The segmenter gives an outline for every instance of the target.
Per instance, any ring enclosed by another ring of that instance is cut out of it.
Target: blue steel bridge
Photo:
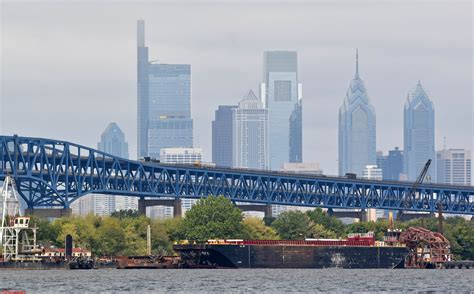
[[[0,181],[10,174],[14,179],[17,190],[30,210],[42,208],[56,208],[69,209],[71,203],[88,193],[135,196],[142,200],[163,199],[200,198],[212,195],[222,195],[236,202],[244,202],[254,204],[272,204],[341,209],[364,209],[372,208],[405,211],[427,212],[436,213],[440,202],[444,213],[474,215],[474,186],[459,186],[425,183],[418,186],[413,191],[413,183],[405,182],[353,179],[256,170],[219,168],[220,167],[172,165],[123,159],[88,147],[69,142],[50,139],[13,136],[0,136]]]

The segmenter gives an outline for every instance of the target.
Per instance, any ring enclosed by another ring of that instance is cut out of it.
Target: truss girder
[[[291,174],[276,172],[196,166],[183,166],[128,160],[70,142],[47,139],[12,136],[0,136],[0,180],[8,174],[14,176],[19,193],[30,208],[41,207],[68,207],[73,201],[89,193],[146,197],[202,198],[211,195],[223,195],[235,201],[257,203],[349,209],[366,209],[370,208],[427,212],[436,212],[440,202],[445,213],[474,215],[474,186],[461,186],[422,184],[412,193],[413,182],[396,182]]]

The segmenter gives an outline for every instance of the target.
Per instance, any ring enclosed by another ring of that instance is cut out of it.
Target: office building
[[[130,209],[135,210],[138,208],[138,199],[134,197],[126,196],[105,195],[97,194],[90,194],[82,197],[75,202],[73,206],[73,212],[82,215],[90,213],[101,216],[108,215],[117,210],[126,210]],[[111,122],[101,135],[101,139],[97,145],[99,150],[115,156],[118,156],[127,159],[129,155],[128,150],[128,144],[125,140],[125,135],[118,125],[114,122]]]
[[[232,141],[233,147],[233,166],[241,168],[262,169],[267,169],[268,165],[268,111],[263,107],[263,103],[256,97],[251,89],[238,104],[237,108],[232,109],[232,131],[233,137]]]
[[[138,158],[149,156],[155,158],[159,157],[161,148],[176,147],[184,147],[189,148],[193,147],[193,121],[191,117],[191,66],[187,64],[167,64],[148,61],[148,49],[145,45],[144,21],[138,20],[137,35],[137,68],[138,124]]]
[[[358,54],[356,51],[356,66],[355,77],[351,82],[342,106],[340,107],[339,114],[339,175],[344,175],[347,173],[353,173],[362,176],[362,172],[366,165],[376,165],[376,119],[375,110],[370,102],[363,80],[359,77]]]
[[[162,148],[160,152],[160,159],[162,163],[179,164],[193,165],[193,164],[202,162],[203,152],[202,148]]]
[[[437,179],[437,183],[444,184],[460,185],[464,185],[471,186],[471,151],[464,149],[449,149],[445,150],[437,151],[436,156]]]
[[[302,140],[301,123],[302,119],[301,102],[301,86],[298,82],[297,61],[297,53],[293,51],[268,51],[264,53],[264,73],[263,82],[261,85],[261,97],[264,103],[264,107],[268,109],[269,127],[269,169],[279,170],[284,162],[301,162],[302,157],[301,150]],[[290,137],[292,141],[290,144]]]
[[[403,151],[401,150],[397,147],[395,147],[395,149],[389,151],[385,161],[385,166],[383,169],[383,176],[384,180],[401,180],[401,176],[403,173]]]
[[[215,118],[212,122],[212,162],[218,166],[227,167],[232,167],[233,163],[233,146],[232,139],[233,141],[232,118],[232,110],[238,107],[236,106],[219,106],[215,113]]]
[[[435,143],[434,128],[434,108],[432,102],[419,81],[415,88],[408,94],[404,109],[404,170],[409,181],[415,181],[420,173],[423,169],[428,159],[435,160],[434,141]],[[433,176],[434,165],[431,165],[426,176],[428,182]]]
[[[203,154],[202,148],[162,148],[160,151],[160,158],[162,163],[171,164],[176,164],[193,165],[202,162]],[[155,218],[164,219],[173,217],[173,207],[163,206],[154,206],[152,207],[147,207],[147,213],[151,218]],[[195,204],[197,200],[191,199],[181,198],[182,208],[182,216]]]
[[[376,165],[367,165],[364,169],[362,175],[363,179],[376,180],[382,180],[383,178],[383,172],[381,168],[380,168]],[[386,212],[385,210],[377,209],[372,209],[372,208],[367,210],[367,217],[369,221],[377,221],[377,219],[385,217],[387,213]]]

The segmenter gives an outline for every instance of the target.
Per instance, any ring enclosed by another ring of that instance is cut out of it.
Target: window
[[[276,80],[274,83],[274,100],[277,101],[291,101],[291,81]]]

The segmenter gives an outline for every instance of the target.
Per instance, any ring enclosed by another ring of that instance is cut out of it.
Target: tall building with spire
[[[193,121],[191,117],[191,66],[187,64],[167,64],[148,61],[148,49],[145,45],[145,28],[143,20],[139,20],[137,30],[137,67],[138,125],[138,158],[149,156],[159,158],[161,148],[167,148],[178,147],[189,148],[193,147]]]
[[[370,101],[364,83],[359,74],[358,51],[356,51],[356,69],[354,78],[351,82],[342,105],[339,110],[339,174],[344,175],[347,173],[354,173],[361,177],[366,165],[376,165],[376,119],[375,110]]]
[[[301,84],[298,83],[297,60],[297,52],[293,51],[268,51],[264,53],[264,73],[263,82],[261,85],[261,97],[265,106],[268,110],[269,124],[269,169],[279,170],[286,162],[302,162],[302,134],[301,129],[302,125],[301,96]]]
[[[404,168],[408,180],[415,181],[422,170],[428,159],[435,160],[435,153],[434,144],[435,140],[434,131],[434,108],[432,102],[419,81],[415,88],[408,93],[407,100],[404,109]],[[430,167],[426,176],[430,178],[434,175],[432,171],[435,167]]]
[[[251,89],[242,100],[238,104],[237,108],[232,109],[233,159],[233,166],[240,167],[258,169],[266,169],[268,165],[268,113],[260,99],[257,98]]]

